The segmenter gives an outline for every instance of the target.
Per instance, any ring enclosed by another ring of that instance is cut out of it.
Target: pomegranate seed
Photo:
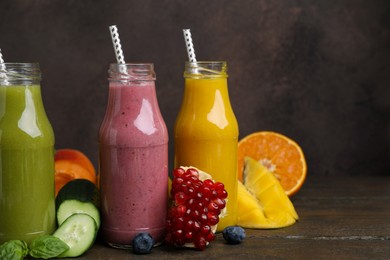
[[[195,199],[192,198],[188,200],[187,204],[189,208],[192,208],[195,204],[196,203]]]
[[[180,177],[177,177],[172,183],[172,188],[173,188],[177,189],[184,181],[184,179]]]
[[[219,216],[211,213],[210,212],[207,216],[209,221],[209,224],[213,226],[214,225],[216,225],[219,221]]]
[[[186,180],[191,176],[191,174],[188,170],[182,175],[183,179],[187,179]]]
[[[187,199],[187,197],[185,193],[183,192],[179,192],[177,193],[176,193],[174,197],[175,197],[175,201],[177,205],[181,205],[185,204],[185,203]]]
[[[191,212],[191,216],[195,219],[197,220],[198,218],[199,220],[200,214],[198,210],[194,210]]]
[[[211,192],[211,191],[210,187],[204,186],[203,186],[201,191],[202,193],[205,197],[209,197]]]
[[[176,229],[174,233],[173,231],[173,235],[177,237],[178,238],[180,238],[182,235],[183,231],[180,229],[177,230]]]
[[[208,216],[207,215],[203,213],[203,214],[200,215],[200,221],[203,223],[208,224]]]
[[[199,235],[195,237],[193,242],[196,249],[201,250],[201,251],[205,249],[207,245],[207,241],[206,240],[203,236]]]
[[[187,171],[187,173],[190,173],[190,175],[196,177],[198,180],[199,176],[199,172],[195,169],[193,168],[189,168]]]
[[[208,179],[204,180],[203,182],[206,187],[212,188],[214,186],[214,182],[212,180]]]
[[[215,234],[212,232],[211,232],[205,237],[206,241],[211,242],[215,240]]]
[[[221,209],[225,208],[226,204],[225,200],[219,198],[215,198],[217,199],[214,199],[214,201],[218,206],[219,209]]]
[[[184,239],[185,237],[183,233],[183,230],[179,229],[173,232],[173,237],[174,241],[173,241],[176,246],[180,246],[179,247],[184,245],[185,243],[185,239]]]
[[[203,211],[205,208],[202,202],[198,201],[194,206],[198,211],[203,212]]]
[[[219,190],[217,191],[218,193],[218,197],[222,199],[226,199],[228,196],[228,194],[226,190],[224,188],[223,190]]]
[[[176,210],[176,214],[177,216],[181,216],[181,217],[185,215],[186,211],[186,206],[184,205],[178,205],[178,206]]]
[[[211,190],[210,193],[209,197],[212,199],[213,199],[218,197],[218,192],[215,190]]]
[[[194,176],[191,175],[188,179],[190,181],[191,181],[192,186],[193,185],[197,183],[198,179],[198,177]]]
[[[185,172],[186,171],[182,168],[176,168],[173,172],[173,176],[175,177],[179,177],[183,175]]]
[[[185,239],[186,243],[191,243],[193,239],[193,232],[191,231],[189,231],[185,233]]]
[[[208,225],[203,225],[201,228],[201,234],[206,236],[207,235],[211,232],[211,227]]]
[[[186,224],[186,230],[193,230],[194,222],[193,220],[188,220]]]
[[[197,190],[198,189],[203,186],[203,184],[199,179],[196,183],[195,181],[192,186],[193,186],[193,188]]]
[[[218,212],[219,210],[219,208],[218,204],[217,204],[214,202],[210,202],[210,205],[209,203],[208,208],[209,212]]]
[[[217,191],[222,190],[224,190],[224,184],[220,182],[216,182],[214,185],[214,186]]]
[[[193,198],[195,195],[195,190],[192,188],[188,188],[187,192],[186,190],[186,194],[189,198]]]
[[[168,215],[169,220],[173,220],[173,218],[175,218],[177,214],[177,208],[171,208],[170,210],[169,208]]]
[[[196,221],[195,221],[193,225],[193,228],[194,232],[199,232],[201,228],[201,226],[200,222]]]
[[[178,229],[184,228],[185,224],[184,219],[183,217],[177,217],[179,218],[174,218],[172,223],[175,227],[176,228],[180,228]]]
[[[202,202],[204,205],[208,205],[210,202],[210,198],[208,197],[203,197]]]

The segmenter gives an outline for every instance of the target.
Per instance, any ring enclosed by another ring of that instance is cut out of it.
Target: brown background
[[[39,61],[43,75],[42,87],[45,108],[55,131],[57,148],[75,148],[84,151],[97,166],[98,157],[97,134],[105,109],[107,98],[107,65],[115,60],[108,26],[114,24],[118,26],[126,61],[155,63],[157,75],[157,88],[160,107],[170,132],[170,149],[173,143],[172,131],[183,93],[183,65],[187,58],[181,28],[191,28],[198,60],[227,60],[229,67],[229,87],[231,102],[240,126],[240,138],[255,131],[268,130],[280,132],[294,139],[302,146],[307,158],[310,175],[390,175],[390,2],[374,0],[328,1],[201,0],[197,1],[181,0],[123,0],[117,1],[67,0],[0,0],[0,44],[6,61],[23,62]]]

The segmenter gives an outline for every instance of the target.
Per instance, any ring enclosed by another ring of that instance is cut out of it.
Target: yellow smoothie
[[[202,71],[198,71],[194,74],[190,73],[185,73],[185,87],[183,100],[181,108],[175,123],[174,132],[175,157],[174,160],[175,168],[181,166],[193,166],[211,174],[215,180],[224,183],[226,189],[228,193],[227,214],[224,218],[221,218],[218,227],[219,231],[223,230],[226,226],[235,225],[237,221],[237,157],[238,125],[230,103],[228,92],[226,71],[216,74],[210,74],[202,75]]]

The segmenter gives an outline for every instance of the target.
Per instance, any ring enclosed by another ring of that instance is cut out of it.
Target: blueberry
[[[245,237],[246,236],[245,231],[242,227],[238,226],[228,226],[230,227],[226,227],[223,231],[223,236],[225,240],[226,240],[228,244],[238,244],[242,242],[242,241]]]
[[[133,240],[132,243],[133,252],[136,254],[146,254],[150,253],[154,244],[154,240],[153,239],[149,233],[140,233],[136,235]]]

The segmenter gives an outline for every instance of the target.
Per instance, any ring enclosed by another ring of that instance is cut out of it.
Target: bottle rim
[[[198,61],[194,62],[186,61],[185,64],[184,78],[201,78],[228,77],[227,70],[227,62],[225,61]]]
[[[41,74],[40,67],[38,62],[27,63],[7,62],[1,64],[0,69],[0,84],[4,85],[27,84],[38,84],[41,80]]]
[[[154,63],[124,63],[126,64],[111,63],[108,72],[110,81],[148,81],[156,79],[156,75],[154,69]]]

